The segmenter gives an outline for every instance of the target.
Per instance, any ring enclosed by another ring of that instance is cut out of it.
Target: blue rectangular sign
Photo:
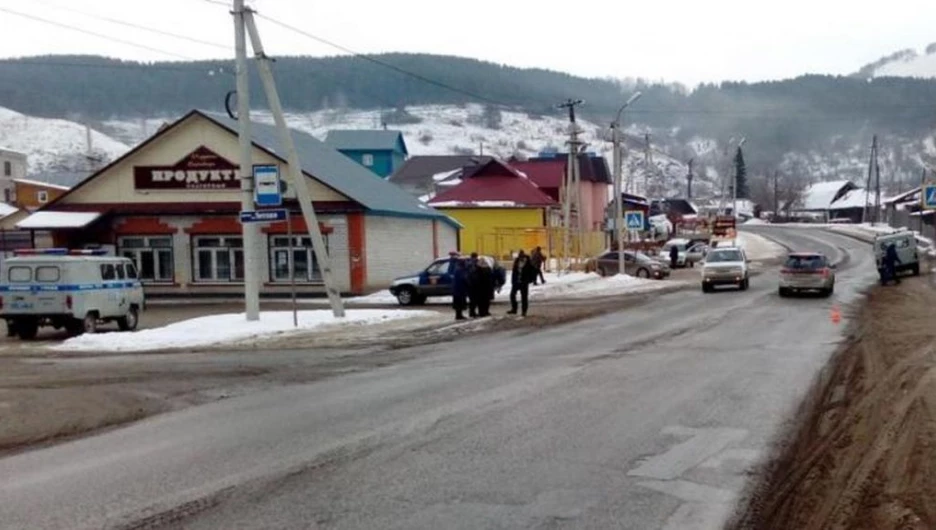
[[[644,212],[639,210],[633,210],[629,211],[625,211],[625,225],[628,231],[639,231],[644,230]]]
[[[253,170],[255,193],[255,202],[257,206],[280,206],[282,202],[281,186],[279,176],[279,169],[277,165],[255,165]]]
[[[923,209],[936,209],[936,184],[930,184],[922,186],[923,194]]]
[[[285,221],[287,217],[287,211],[284,209],[275,209],[271,210],[245,211],[240,211],[240,223],[260,223],[281,221]]]

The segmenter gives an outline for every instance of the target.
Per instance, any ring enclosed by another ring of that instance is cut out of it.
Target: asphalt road
[[[427,353],[412,360],[366,372],[252,394],[160,416],[115,431],[0,460],[0,529],[68,529],[118,527],[151,515],[146,527],[398,529],[560,528],[705,529],[720,527],[757,462],[839,340],[842,327],[829,319],[830,306],[849,302],[875,277],[868,244],[815,229],[762,227],[755,229],[799,250],[823,250],[841,263],[833,298],[779,299],[775,271],[753,277],[749,291],[684,291],[661,296],[654,304],[548,330],[503,333],[422,348]]]

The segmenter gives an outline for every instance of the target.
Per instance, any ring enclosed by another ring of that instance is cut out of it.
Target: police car
[[[436,260],[419,273],[398,278],[393,281],[389,289],[400,305],[423,305],[429,297],[436,297],[451,296],[453,289],[453,277],[448,271],[450,263],[450,258],[441,258]],[[495,281],[498,288],[502,287],[506,280],[506,272],[502,266],[498,264],[496,260],[487,256],[480,256],[479,259],[484,259],[490,264],[495,273]],[[460,255],[459,259],[468,259]]]
[[[95,332],[99,323],[116,321],[121,330],[132,330],[137,327],[140,313],[144,307],[143,287],[134,264],[129,258],[105,256],[106,250],[26,249],[15,251],[14,257],[5,260],[0,271],[0,317],[6,321],[9,336],[18,336],[27,340],[35,338],[39,327],[50,326],[56,329],[64,328],[72,335]]]

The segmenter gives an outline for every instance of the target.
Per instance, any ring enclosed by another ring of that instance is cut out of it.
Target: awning
[[[102,215],[98,212],[71,212],[37,211],[14,225],[18,228],[25,229],[72,229],[83,228],[90,224]]]

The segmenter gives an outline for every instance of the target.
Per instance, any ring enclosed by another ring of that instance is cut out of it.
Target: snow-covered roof
[[[856,208],[864,208],[868,203],[868,196],[865,189],[859,188],[847,192],[837,200],[831,203],[828,208],[830,210],[838,210]]]
[[[26,229],[80,228],[87,226],[102,215],[98,212],[67,212],[45,211],[37,211],[15,224],[17,228]]]
[[[433,202],[432,207],[457,207],[461,206],[482,207],[511,207],[518,206],[518,203],[511,201],[481,200],[483,201],[449,201]]]
[[[0,201],[0,218],[6,217],[18,211],[18,208],[12,205]]]
[[[14,183],[15,182],[31,185],[46,187],[66,191],[71,187],[62,185],[36,180],[21,178],[13,179]]]
[[[854,186],[854,184],[847,180],[839,180],[837,181],[820,182],[812,185],[804,191],[803,205],[802,210],[824,210],[828,209],[832,202],[845,186]]]

